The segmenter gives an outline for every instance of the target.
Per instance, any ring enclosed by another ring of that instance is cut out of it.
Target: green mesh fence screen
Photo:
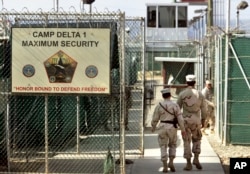
[[[218,71],[216,71],[221,73],[215,74],[217,79],[221,79],[218,81],[219,85],[219,89],[217,89],[218,101],[217,107],[219,115],[217,115],[219,122],[220,135],[224,134],[223,133],[223,127],[226,128],[226,135],[224,135],[227,139],[227,143],[236,144],[250,144],[250,140],[248,136],[245,136],[249,133],[250,129],[249,115],[250,111],[248,106],[250,101],[249,99],[250,95],[249,88],[249,74],[250,76],[249,67],[250,53],[248,48],[250,40],[246,34],[244,37],[239,37],[239,35],[234,35],[230,40],[229,46],[228,67],[228,79],[225,78],[225,39],[220,40],[220,45],[219,49],[221,54],[216,55],[220,57],[219,62],[214,62],[220,64]],[[225,116],[224,108],[227,103],[227,115]],[[228,86],[227,90],[224,87],[227,80]],[[227,100],[225,104],[225,94],[227,95]]]

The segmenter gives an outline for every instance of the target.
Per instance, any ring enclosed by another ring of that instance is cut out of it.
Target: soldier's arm
[[[206,96],[206,89],[204,87],[201,92],[204,97]]]
[[[182,100],[180,95],[177,99],[176,103],[178,104],[181,109],[182,107]]]
[[[181,132],[182,138],[185,139],[186,139],[186,132],[184,124],[184,120],[180,109],[178,105],[177,105],[176,109],[175,114],[177,118],[178,122]]]
[[[202,94],[201,96],[201,109],[200,107],[201,111],[201,121],[202,127],[204,127],[206,116],[207,118],[207,106],[205,98]]]
[[[185,130],[184,124],[184,120],[179,106],[177,105],[175,109],[175,114],[177,118],[178,122],[179,125],[182,132],[186,131]]]
[[[202,101],[203,105],[202,103],[201,113],[201,117],[202,119],[206,119],[207,113],[207,108],[205,100],[203,98],[203,103]]]
[[[214,103],[213,103],[208,100],[206,100],[207,104],[212,107],[214,107]]]
[[[205,87],[201,92],[201,93],[204,97],[205,99],[209,99],[208,91]]]
[[[158,123],[160,119],[160,116],[158,112],[160,106],[158,105],[157,105],[154,110],[154,112],[152,118],[151,124],[152,128],[152,130],[155,129],[155,128]]]

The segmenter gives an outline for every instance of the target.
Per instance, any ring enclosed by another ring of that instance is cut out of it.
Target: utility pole
[[[212,55],[211,57],[212,53],[211,45],[212,39],[212,34],[211,30],[213,25],[213,0],[208,0],[207,17],[207,28],[206,35],[208,40],[207,47],[207,59],[208,65],[207,65],[210,71],[211,70],[213,69],[211,69],[213,60],[212,59]],[[205,78],[210,79],[211,79],[211,73],[213,72],[209,71],[208,72],[207,77]]]
[[[211,26],[213,26],[213,0],[208,0],[208,10],[207,15],[208,13],[207,18],[207,26],[208,30],[211,30]]]
[[[225,68],[224,83],[225,81],[224,88],[224,118],[223,133],[223,137],[222,141],[224,145],[226,145],[228,140],[227,137],[227,133],[228,119],[227,115],[228,109],[228,75],[228,69],[229,49],[229,45],[230,39],[229,41],[230,27],[230,0],[227,0],[226,12],[227,16],[226,21],[225,41]]]
[[[58,13],[59,9],[59,0],[54,0],[54,8]]]

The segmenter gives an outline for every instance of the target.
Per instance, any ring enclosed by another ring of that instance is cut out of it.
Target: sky
[[[126,16],[146,17],[146,3],[153,3],[157,2],[162,3],[166,3],[173,2],[173,0],[96,0],[92,5],[92,11],[94,12],[99,11],[97,12],[112,11],[116,11],[120,10],[121,12],[125,12]],[[27,11],[27,9],[32,12],[38,11],[38,10],[42,9],[42,11],[50,11],[56,7],[55,4],[56,0],[1,0],[2,4],[1,3],[2,8],[9,10],[23,11]],[[59,10],[70,11],[74,11],[81,12],[81,0],[59,0]],[[237,5],[242,1],[240,0],[229,0],[231,8],[230,11],[231,12],[230,19],[236,19],[236,9]],[[250,15],[250,6],[246,9],[240,11],[240,19],[248,19]],[[198,6],[190,7],[189,19],[198,14],[191,13],[196,9],[200,9],[204,7]],[[84,5],[84,9],[88,12],[91,6],[88,5]]]

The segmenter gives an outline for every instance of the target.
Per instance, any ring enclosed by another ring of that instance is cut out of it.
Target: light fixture
[[[248,7],[248,3],[246,1],[242,1],[238,4],[237,9],[237,15],[236,28],[239,29],[239,10],[243,10],[247,8]]]
[[[238,4],[237,9],[238,10],[243,10],[247,8],[248,7],[248,3],[246,1],[242,1]]]
[[[94,0],[83,0],[84,4],[91,4],[96,1]]]

